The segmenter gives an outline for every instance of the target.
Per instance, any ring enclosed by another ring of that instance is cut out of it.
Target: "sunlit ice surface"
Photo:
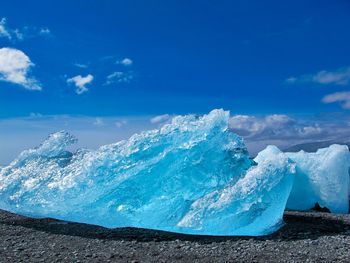
[[[221,110],[214,110],[208,114],[200,117],[190,115],[173,117],[171,124],[166,124],[159,129],[148,131],[133,135],[130,139],[103,146],[94,151],[81,149],[73,153],[66,150],[68,146],[76,142],[76,138],[63,131],[51,134],[39,147],[22,152],[10,165],[0,168],[0,208],[17,213],[34,217],[49,217],[110,227],[138,227],[192,234],[221,235],[264,235],[276,231],[283,223],[282,217],[286,206],[294,209],[303,210],[312,208],[315,202],[329,206],[332,212],[344,212],[347,207],[344,202],[348,199],[350,156],[346,146],[333,146],[315,153],[284,153],[272,145],[260,153],[254,160],[250,159],[242,138],[232,132],[228,126],[229,112]],[[333,197],[341,193],[339,198]]]

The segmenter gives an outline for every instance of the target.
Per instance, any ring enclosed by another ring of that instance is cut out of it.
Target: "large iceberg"
[[[278,153],[267,158],[257,165],[250,159],[242,139],[228,129],[229,113],[222,110],[215,110],[201,117],[191,115],[175,117],[170,124],[165,125],[157,130],[147,131],[133,136],[128,140],[104,146],[95,151],[79,150],[73,154],[67,151],[66,147],[75,142],[75,138],[63,131],[53,134],[37,148],[25,151],[8,166],[0,168],[0,208],[35,217],[50,217],[111,227],[132,226],[188,233],[226,235],[263,235],[276,230],[282,222],[283,211],[293,184],[295,168],[293,163],[287,158]]]
[[[345,168],[349,166],[349,153],[345,154],[343,148],[337,146],[320,152],[314,155],[286,154],[274,147],[269,147],[260,153],[254,160],[250,159],[243,140],[228,128],[229,113],[222,110],[214,110],[207,115],[199,117],[192,115],[174,117],[171,123],[156,130],[147,131],[134,135],[130,139],[103,146],[94,151],[81,149],[73,153],[66,148],[77,141],[73,136],[63,131],[52,134],[39,147],[22,152],[10,165],[0,168],[0,208],[33,217],[49,217],[110,227],[139,227],[195,234],[224,235],[264,235],[277,230],[282,224],[282,218],[287,202],[289,207],[299,209],[310,208],[312,203],[318,201],[323,205],[329,205],[335,211],[343,211],[344,205],[334,198],[344,174]],[[299,201],[303,199],[307,200],[308,205],[304,207]],[[346,187],[340,186],[342,195]],[[335,150],[339,150],[341,154],[334,154]],[[305,186],[304,181],[310,183]],[[326,193],[332,189],[333,193]]]

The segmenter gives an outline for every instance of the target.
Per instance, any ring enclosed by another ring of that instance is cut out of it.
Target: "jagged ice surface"
[[[114,144],[103,146],[94,151],[81,149],[74,153],[67,151],[66,147],[76,142],[76,138],[65,132],[59,132],[51,135],[37,148],[24,151],[10,165],[0,168],[0,208],[18,213],[36,217],[50,217],[111,227],[119,227],[132,226],[195,234],[228,235],[263,235],[273,232],[281,225],[283,212],[287,202],[300,208],[296,201],[299,197],[299,192],[294,181],[300,182],[301,170],[305,178],[312,178],[308,166],[323,156],[323,152],[306,162],[300,161],[297,155],[284,154],[276,148],[270,147],[260,153],[254,161],[250,159],[242,139],[228,129],[229,113],[222,110],[214,110],[207,115],[196,117],[192,115],[174,117],[170,124],[165,125],[157,130],[146,131]],[[344,170],[348,160],[344,156],[342,168],[335,171],[336,175]],[[313,178],[320,179],[324,170],[318,169]]]

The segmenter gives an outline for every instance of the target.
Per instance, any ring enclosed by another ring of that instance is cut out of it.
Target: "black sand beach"
[[[316,212],[285,212],[284,219],[286,224],[277,232],[269,236],[261,237],[220,237],[183,235],[158,231],[128,228],[118,229],[109,229],[85,224],[69,223],[51,219],[32,219],[12,214],[4,211],[0,211],[0,262],[141,262],[350,262],[350,215],[338,215]]]

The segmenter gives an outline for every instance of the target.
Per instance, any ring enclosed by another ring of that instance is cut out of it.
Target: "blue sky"
[[[169,114],[205,113],[215,108],[223,108],[231,111],[232,115],[247,116],[234,118],[235,125],[253,131],[255,126],[259,127],[271,125],[269,116],[285,116],[276,118],[290,131],[291,123],[299,129],[310,127],[321,129],[318,139],[326,139],[323,124],[343,130],[349,124],[350,88],[350,1],[323,1],[127,1],[12,1],[2,1],[0,12],[0,122],[0,142],[7,151],[18,152],[9,138],[28,130],[22,137],[36,143],[44,133],[65,127],[58,119],[70,117],[68,129],[103,132],[101,142],[113,142],[114,132],[126,137],[135,130],[153,127],[149,119],[157,115]],[[40,132],[27,127],[38,127],[37,122],[43,123]],[[8,154],[2,154],[0,160],[9,160]],[[114,124],[113,129],[106,129],[109,122]],[[91,122],[77,121],[77,119],[91,120]],[[24,147],[32,144],[21,142]],[[116,124],[123,119],[125,124]],[[132,127],[126,128],[130,123],[134,123]]]

